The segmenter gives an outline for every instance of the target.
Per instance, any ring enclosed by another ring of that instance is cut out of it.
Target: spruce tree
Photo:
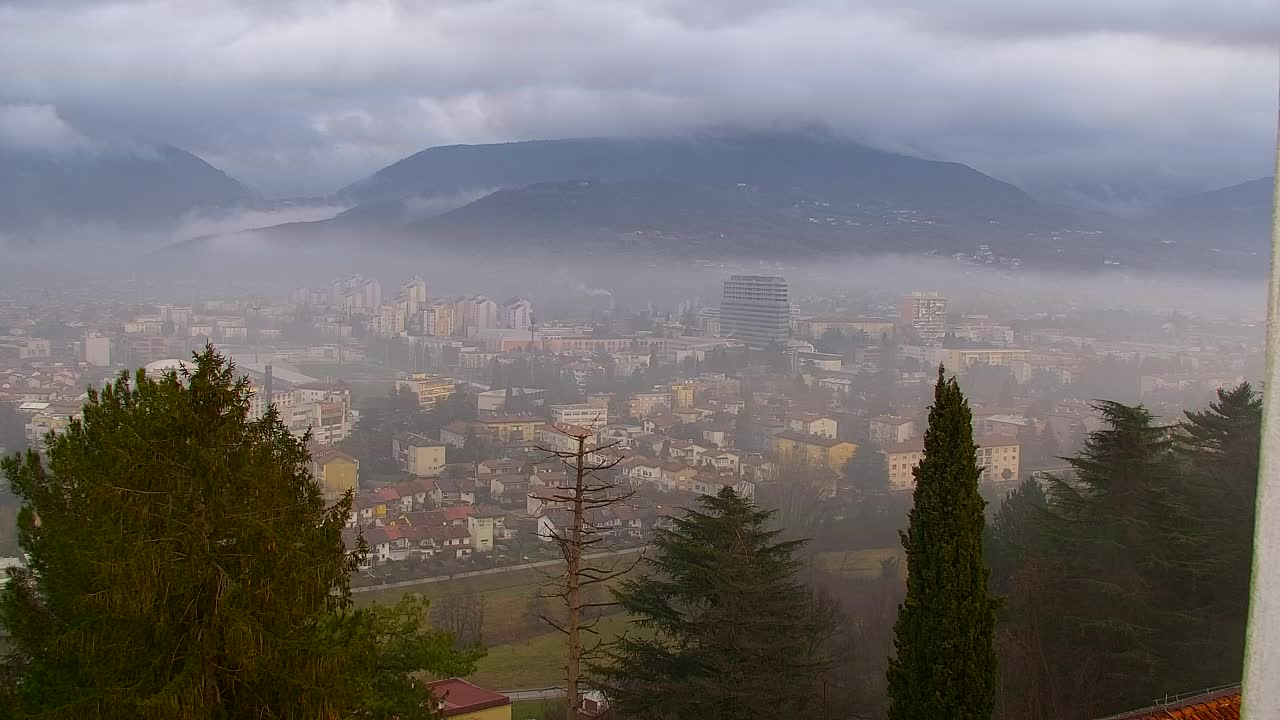
[[[658,530],[654,542],[655,555],[645,561],[652,572],[624,581],[614,597],[637,625],[653,633],[625,634],[593,668],[620,716],[662,719],[766,720],[815,717],[821,705],[818,676],[829,665],[823,646],[827,634],[834,631],[834,617],[818,609],[810,592],[795,578],[801,566],[794,556],[803,542],[776,540],[777,532],[766,528],[771,513],[759,510],[728,487],[717,495],[700,498],[702,510],[690,510],[667,530]]]
[[[891,720],[989,720],[995,706],[996,660],[993,642],[996,602],[988,592],[988,570],[983,557],[984,502],[978,491],[980,472],[976,459],[970,408],[954,378],[947,379],[941,366],[924,439],[924,456],[914,471],[916,485],[908,530],[901,535],[907,558],[907,592],[895,625],[896,656],[891,659],[887,673]]]
[[[308,470],[304,440],[291,435],[273,409],[258,420],[250,417],[248,380],[234,378],[232,366],[209,346],[187,368],[153,380],[140,371],[131,384],[125,373],[100,393],[91,390],[82,417],[46,442],[44,459],[34,453],[4,461],[4,473],[23,505],[19,534],[30,568],[13,571],[0,599],[0,619],[10,636],[9,672],[18,675],[11,711],[22,718],[349,718],[370,680],[376,650],[367,620],[347,624],[334,619],[350,602],[349,577],[356,555],[345,549],[341,532],[353,502],[350,495],[328,507]]]

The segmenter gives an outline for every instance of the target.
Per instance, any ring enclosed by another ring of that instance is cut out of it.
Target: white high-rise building
[[[791,311],[787,280],[778,276],[735,275],[724,282],[719,322],[721,336],[740,340],[752,348],[761,349],[773,344],[785,343],[789,335]]]
[[[363,284],[361,288],[363,295],[364,302],[363,307],[371,312],[376,310],[382,303],[382,290],[380,282],[375,279],[368,279]]]
[[[83,344],[84,359],[87,364],[97,367],[109,367],[111,363],[111,341],[109,337],[100,336],[95,333],[84,335]]]
[[[408,311],[409,315],[416,315],[428,307],[428,290],[426,282],[420,275],[414,275],[402,285],[402,292],[409,304]]]
[[[498,328],[498,308],[496,303],[483,295],[461,299],[458,303],[458,308],[461,324],[465,328],[479,330]]]
[[[901,301],[899,312],[899,324],[914,332],[924,346],[941,347],[946,333],[946,319],[947,299],[935,291],[924,292],[914,291]]]
[[[522,330],[526,330],[533,326],[533,309],[531,304],[528,300],[521,298],[511,298],[499,310],[498,320],[501,327]]]

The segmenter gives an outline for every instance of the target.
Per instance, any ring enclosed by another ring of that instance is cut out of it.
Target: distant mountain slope
[[[254,195],[243,185],[195,155],[171,146],[90,151],[54,152],[20,150],[0,147],[0,231],[18,235],[45,228],[84,225],[107,225],[130,229],[144,229],[170,223],[193,209],[230,206],[250,202]]]
[[[339,192],[341,199],[357,203],[379,202],[411,196],[433,197],[464,192],[477,188],[520,187],[533,184],[586,180],[612,182],[635,180],[656,180],[718,187],[751,186],[774,198],[774,205],[806,198],[857,204],[886,203],[901,207],[968,217],[1029,211],[1036,203],[1022,191],[961,164],[932,161],[880,151],[846,141],[786,135],[757,135],[740,137],[669,140],[579,139],[431,148],[404,159]]]
[[[1181,242],[1193,242],[1198,246],[1217,249],[1223,252],[1256,254],[1269,252],[1271,219],[1273,209],[1274,177],[1268,177],[1183,198],[1165,208],[1162,212],[1152,219],[1152,225],[1164,238]]]

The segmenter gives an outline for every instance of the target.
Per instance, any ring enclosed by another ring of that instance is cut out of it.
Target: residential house
[[[661,467],[661,483],[667,490],[681,490],[688,491],[692,489],[693,481],[699,472],[693,467],[680,462],[668,462]]]
[[[421,434],[403,433],[395,436],[392,441],[392,454],[401,470],[417,477],[434,477],[439,475],[446,463],[446,445],[431,440]]]
[[[474,552],[487,553],[493,550],[495,535],[495,521],[502,513],[489,510],[471,513],[467,518],[467,526],[471,548]]]
[[[596,434],[590,430],[582,427],[568,425],[545,427],[538,429],[535,440],[539,447],[552,451],[569,452],[576,452],[578,448],[578,437],[584,437],[586,448],[593,448],[597,443]]]
[[[530,493],[530,475],[516,474],[494,476],[489,480],[491,497],[505,505],[518,504],[524,504],[526,496]]]
[[[700,463],[704,466],[709,466],[719,473],[726,473],[734,475],[739,475],[740,457],[736,452],[721,450],[701,456]]]
[[[447,504],[460,504],[473,505],[476,501],[476,482],[474,478],[441,477],[437,479],[433,491],[432,499],[437,507]]]
[[[308,448],[310,455],[309,469],[312,476],[319,484],[325,501],[331,503],[339,499],[348,491],[355,492],[358,488],[358,472],[359,462],[354,456],[327,445],[311,444]]]
[[[907,442],[915,435],[915,424],[913,420],[905,417],[886,415],[879,415],[868,421],[868,436],[871,443],[883,447],[887,447]]]
[[[714,495],[719,493],[723,488],[728,487],[732,489],[740,495],[749,498],[754,498],[756,486],[754,482],[739,478],[723,476],[713,473],[701,473],[695,477],[692,486],[692,492],[701,495]]]
[[[778,467],[775,463],[764,458],[757,454],[741,457],[739,463],[740,473],[743,478],[758,484],[772,481],[778,477]]]
[[[456,382],[451,378],[431,375],[424,373],[415,373],[407,375],[403,375],[396,380],[396,391],[408,390],[417,398],[420,410],[429,410],[448,399],[455,392]]]
[[[723,447],[729,444],[729,440],[732,436],[733,428],[725,425],[717,424],[707,424],[702,427],[702,440],[717,447]]]
[[[635,483],[660,483],[662,476],[662,465],[659,461],[644,457],[632,457],[619,466],[619,470]]]
[[[494,415],[480,418],[473,422],[478,429],[477,434],[496,444],[509,444],[533,441],[536,437],[538,430],[546,426],[546,421],[541,418],[529,415]]]
[[[998,436],[975,437],[977,463],[982,470],[980,483],[1012,481],[1019,479],[1020,459],[1020,446],[1014,439]],[[917,439],[885,448],[886,461],[889,467],[890,487],[896,490],[908,490],[914,487],[915,481],[913,470],[923,456],[923,440]]]
[[[593,430],[598,430],[608,424],[608,407],[590,404],[551,405],[552,420],[555,425],[571,425]]]
[[[647,392],[632,394],[626,403],[628,415],[634,418],[644,418],[659,412],[671,411],[673,404],[673,400],[671,392]]]
[[[574,485],[574,481],[565,472],[554,472],[552,473],[537,473],[531,477],[528,484],[525,505],[527,515],[536,516],[547,508],[568,507],[568,501],[555,499],[570,492]]]
[[[843,473],[846,464],[856,451],[857,446],[851,442],[821,436],[785,431],[772,437],[770,447],[774,457],[780,460],[802,461],[814,466],[824,467],[837,474]]]
[[[788,415],[785,420],[787,426],[787,430],[798,433],[818,436],[833,439],[837,437],[837,421],[832,418],[811,413]]]

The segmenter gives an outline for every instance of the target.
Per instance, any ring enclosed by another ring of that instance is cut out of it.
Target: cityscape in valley
[[[328,504],[353,496],[342,534],[349,551],[367,545],[350,579],[357,604],[422,592],[436,600],[432,617],[469,640],[491,646],[472,679],[495,691],[561,687],[562,666],[541,655],[560,634],[538,618],[548,607],[545,573],[562,561],[561,542],[575,522],[564,488],[572,487],[577,439],[585,440],[584,463],[625,501],[588,508],[581,520],[599,536],[590,553],[611,568],[636,561],[676,516],[726,488],[771,510],[787,534],[810,539],[804,559],[813,582],[893,599],[905,567],[896,537],[911,505],[939,366],[956,377],[970,404],[978,489],[991,518],[1026,481],[1041,487],[1078,472],[1070,461],[1093,433],[1110,429],[1097,398],[1140,404],[1166,424],[1262,373],[1262,327],[1255,314],[1138,311],[1094,306],[1036,307],[953,298],[938,289],[814,295],[790,277],[758,274],[727,275],[700,298],[656,297],[641,309],[627,309],[601,289],[596,303],[548,315],[525,296],[436,295],[426,273],[398,279],[351,274],[273,296],[211,296],[180,304],[162,297],[3,305],[1,442],[7,452],[36,448],[83,417],[87,388],[104,388],[124,369],[157,378],[194,367],[193,355],[212,345],[248,380],[247,414],[260,419],[272,406],[285,429],[306,442],[309,469]],[[7,497],[3,544],[10,566],[23,563],[14,526],[18,503]],[[884,643],[890,605],[861,620],[883,624],[865,640]],[[595,619],[614,634],[626,631],[616,607]]]
[[[231,0],[0,0],[0,515],[0,720],[1275,720],[1280,710],[1280,448],[1274,447],[1280,365],[1276,95],[1280,5],[1246,0],[1085,3],[649,0],[314,0],[302,3]]]

